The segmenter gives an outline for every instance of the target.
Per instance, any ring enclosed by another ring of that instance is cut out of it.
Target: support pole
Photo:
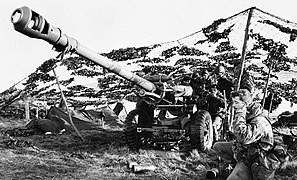
[[[274,93],[272,93],[270,104],[268,112],[268,117],[269,117],[272,107],[274,97]]]
[[[39,117],[39,107],[36,107],[36,115],[35,116],[37,120]]]
[[[272,68],[270,64],[268,74],[265,86],[264,90],[263,99],[262,107],[264,107],[265,103],[265,99],[267,94],[267,92],[269,81],[271,74]]]
[[[240,89],[240,85],[244,68],[244,64],[246,55],[246,49],[247,43],[249,36],[249,28],[251,19],[253,12],[253,10],[257,7],[253,7],[249,9],[249,13],[248,15],[246,27],[245,32],[244,40],[243,45],[241,58],[240,65],[240,71],[237,82],[236,86],[236,90],[238,90]],[[233,123],[234,110],[232,106],[231,107],[230,112],[230,116],[229,129],[231,129],[232,131],[232,127],[231,127]]]
[[[84,139],[79,132],[75,126],[72,120],[71,113],[70,115],[69,107],[68,107],[66,99],[64,95],[60,86],[60,84],[58,78],[54,69],[52,70],[56,79],[58,87],[60,91],[62,99],[66,107],[69,119],[70,119],[70,123],[72,126],[74,130],[77,134],[82,140],[83,142],[84,140]]]
[[[236,90],[239,90],[240,86],[240,83],[241,81],[244,68],[244,63],[246,55],[246,49],[247,43],[249,36],[249,28],[251,19],[253,12],[253,10],[256,8],[254,7],[253,7],[249,9],[249,11],[246,27],[245,31],[245,35],[243,44],[241,60],[240,65],[240,72],[236,86]]]
[[[28,95],[26,94],[24,95],[25,109],[25,118],[26,122],[29,122],[30,118],[30,111],[29,102]]]

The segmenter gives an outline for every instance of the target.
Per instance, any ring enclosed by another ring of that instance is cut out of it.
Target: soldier
[[[275,159],[270,157],[267,152],[272,149],[274,141],[273,136],[272,127],[268,120],[251,100],[251,95],[248,90],[239,90],[231,93],[232,105],[235,111],[233,126],[233,132],[236,138],[233,142],[218,142],[214,144],[211,154],[214,153],[222,158],[225,163],[235,163],[236,164],[233,170],[227,179],[230,180],[251,180],[249,179],[258,180],[268,180],[273,179],[275,171],[281,163]]]
[[[253,75],[249,72],[247,71],[245,67],[244,68],[242,74],[240,84],[240,88],[238,89],[245,89],[249,90],[249,92],[253,93],[255,89],[253,88],[255,88],[255,84]],[[235,66],[234,75],[236,79],[235,82],[236,85],[238,82],[240,71],[241,70],[240,65],[236,65],[238,66]]]
[[[203,70],[202,70],[201,74],[200,85],[202,90],[204,91],[209,90],[212,83],[212,80],[209,72],[207,72],[209,71],[205,69]]]
[[[208,92],[210,88],[211,84],[211,77],[209,73],[206,69],[203,69],[200,74],[196,73],[192,76],[192,80],[190,84],[190,85],[193,89],[193,95],[195,98],[197,102],[197,108],[200,109],[208,110],[207,107],[207,98]]]
[[[217,66],[214,72],[215,72],[214,78],[215,78],[217,82],[217,87],[218,89],[222,94],[225,90],[226,96],[227,100],[228,99],[230,98],[230,94],[233,89],[234,91],[234,85],[231,77],[227,74],[224,66],[222,65],[218,65],[220,66]]]
[[[223,95],[217,90],[217,86],[216,84],[212,84],[210,89],[210,93],[207,98],[208,106],[208,110],[211,116],[213,124],[214,136],[214,140],[215,142],[219,140],[219,135],[220,131],[222,128],[222,120],[223,120],[225,116],[224,111],[225,104]]]

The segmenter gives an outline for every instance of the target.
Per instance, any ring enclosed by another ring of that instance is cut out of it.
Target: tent
[[[91,130],[98,129],[102,128],[102,120],[106,124],[113,126],[122,126],[123,124],[118,118],[114,111],[109,108],[103,108],[99,110],[70,110],[72,122],[79,131],[84,130]],[[70,119],[67,113],[63,109],[58,107],[52,106],[48,112],[48,113],[44,119],[35,119],[29,122],[26,126],[27,128],[31,128],[34,126],[45,132],[59,133],[64,129],[69,132],[75,131],[71,125]]]

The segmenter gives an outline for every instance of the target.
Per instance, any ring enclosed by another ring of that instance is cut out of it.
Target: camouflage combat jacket
[[[272,148],[274,141],[272,128],[270,123],[261,110],[261,106],[257,104],[253,103],[245,109],[238,110],[235,114],[233,124],[233,131],[236,138],[234,145],[235,159],[238,161],[249,161],[254,158],[255,154],[259,154],[260,151],[267,151]]]
[[[233,125],[233,129],[236,140],[233,145],[234,158],[239,162],[244,162],[251,169],[253,180],[272,180],[274,177],[275,170],[280,167],[280,162],[278,158],[270,151],[273,149],[274,143],[272,127],[268,119],[265,115],[261,110],[261,105],[254,103],[252,103],[245,109],[238,110],[235,114]]]

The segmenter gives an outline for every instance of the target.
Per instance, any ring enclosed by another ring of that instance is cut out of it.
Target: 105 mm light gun
[[[190,144],[192,148],[196,148],[202,150],[210,149],[213,142],[213,136],[212,121],[209,112],[205,110],[197,110],[197,100],[192,96],[193,90],[189,84],[184,85],[180,84],[170,84],[166,81],[170,79],[170,75],[160,76],[157,82],[151,77],[147,78],[141,77],[125,69],[121,66],[109,59],[89,49],[80,43],[75,39],[67,36],[58,28],[53,26],[43,17],[29,8],[24,6],[15,10],[12,14],[11,19],[15,30],[30,37],[44,40],[53,45],[56,51],[63,53],[64,52],[74,53],[83,57],[135,84],[142,88],[137,94],[139,98],[136,104],[136,108],[129,112],[125,121],[125,136],[128,146],[132,149],[137,149],[148,146],[156,147],[168,150],[174,149],[178,149],[187,144]]]
[[[55,50],[60,52],[66,50],[79,55],[86,58],[116,74],[136,84],[142,88],[147,91],[152,92],[156,90],[156,86],[154,84],[147,80],[138,76],[135,74],[125,69],[111,60],[86,47],[78,42],[77,40],[62,33],[61,29],[51,25],[46,19],[26,6],[24,6],[15,10],[12,14],[11,19],[15,30],[19,32],[32,38],[42,39],[46,41],[54,46]]]

